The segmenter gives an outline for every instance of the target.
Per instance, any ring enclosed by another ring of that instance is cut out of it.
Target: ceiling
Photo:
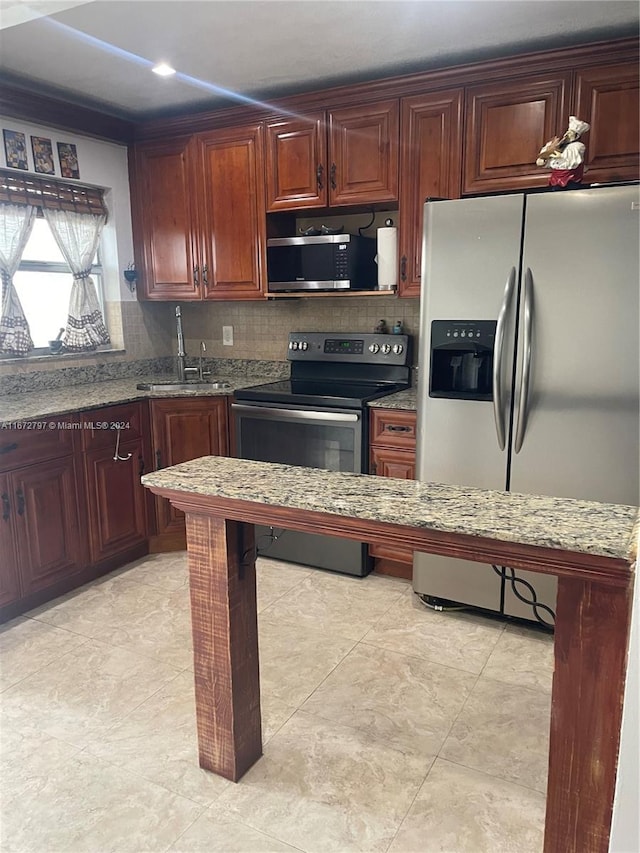
[[[250,99],[265,100],[299,92],[504,55],[634,35],[638,35],[640,3],[614,0],[423,0],[157,0],[99,0],[72,2],[61,0],[0,0],[0,78],[126,119],[137,120],[227,106]],[[163,59],[180,72],[169,78],[160,78],[149,69]]]

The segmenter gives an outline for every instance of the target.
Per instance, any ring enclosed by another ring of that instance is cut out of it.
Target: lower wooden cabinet
[[[2,512],[0,534],[0,606],[9,605],[69,579],[81,572],[86,560],[86,550],[81,521],[81,496],[78,491],[76,461],[72,454],[5,471],[0,480]],[[21,445],[24,449],[31,442],[34,447],[34,455],[38,456],[38,439],[40,434],[36,432],[26,440],[21,438]]]
[[[415,479],[416,413],[408,410],[372,408],[370,418],[370,472],[375,475],[401,479]],[[412,575],[413,551],[406,549],[381,545],[371,545],[369,551],[375,559],[375,570],[381,573],[390,574],[410,580]]]
[[[86,487],[90,562],[93,566],[104,566],[107,571],[117,563],[124,564],[148,552],[148,494],[140,482],[141,475],[150,468],[148,403],[135,402],[86,412],[82,416],[83,467]]]
[[[227,397],[202,397],[189,399],[181,398],[151,401],[151,427],[153,451],[153,469],[155,470],[207,455],[229,455]],[[152,541],[152,551],[173,547],[184,547],[185,526],[183,513],[173,507],[166,499],[155,498],[155,514],[157,538]]]

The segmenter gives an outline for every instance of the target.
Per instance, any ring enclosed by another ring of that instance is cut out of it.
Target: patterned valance
[[[16,174],[13,170],[0,169],[0,203],[20,205],[30,205],[36,208],[107,216],[108,212],[104,200],[103,189],[31,175]]]

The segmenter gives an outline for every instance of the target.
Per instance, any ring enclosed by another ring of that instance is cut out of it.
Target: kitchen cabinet
[[[266,169],[267,211],[365,205],[398,202],[399,105],[397,98],[373,103],[325,111],[314,111],[295,119],[276,119],[266,123]]]
[[[41,429],[37,423],[32,423],[33,429],[3,431],[0,455],[2,518],[2,533],[0,537],[0,552],[3,558],[0,604],[4,605],[41,591],[73,576],[82,569],[86,556],[86,549],[82,531],[83,493],[77,482],[72,436],[73,428],[50,429],[48,422],[43,422]],[[71,419],[59,419],[66,424],[74,423]]]
[[[424,202],[428,198],[458,198],[460,194],[460,179],[462,159],[462,131],[463,89],[457,89],[425,94],[402,99],[401,106],[400,193],[398,247],[399,266],[398,296],[419,298],[421,285],[422,219]]]
[[[592,126],[582,140],[586,144],[585,177],[586,182],[613,182],[639,179],[638,165],[640,157],[639,107],[640,101],[638,64],[634,62],[609,65],[600,65],[577,70],[575,76],[575,114]]]
[[[515,190],[548,184],[548,171],[535,166],[535,161],[542,146],[555,135],[562,135],[567,126],[572,78],[571,72],[565,71],[478,84],[466,88],[464,150],[463,193],[481,193],[507,189]]]
[[[82,415],[83,463],[88,507],[89,559],[93,566],[101,565],[112,567],[113,563],[123,564],[148,553],[147,493],[140,483],[140,477],[150,463],[148,408],[146,404],[130,403],[91,411]]]
[[[0,496],[2,517],[0,523],[0,607],[11,603],[20,597],[20,579],[12,525],[12,496],[8,477],[0,474]]]
[[[400,479],[415,479],[416,427],[416,415],[414,411],[373,407],[370,412],[370,474]],[[371,545],[368,551],[375,559],[375,570],[381,573],[390,574],[410,580],[412,575],[413,552],[409,549],[404,549],[382,545]]]
[[[264,190],[263,127],[259,124],[230,128],[159,143],[136,144],[132,184],[136,254],[142,267],[138,295],[142,300],[230,300],[263,298],[265,291],[265,258],[266,232]]]
[[[192,187],[198,143],[191,137],[180,137],[174,140],[140,144],[135,147],[135,169],[132,175],[132,192],[134,199],[134,231],[139,274],[138,297],[147,300],[189,300],[200,299],[202,295],[199,249],[197,242],[196,212]]]
[[[226,397],[155,399],[151,401],[151,425],[154,469],[158,469],[170,466],[202,456],[213,455],[228,456],[228,403]],[[172,506],[168,500],[155,497],[156,528],[157,536],[152,543],[152,550],[162,550],[163,545],[169,548],[180,545],[184,547],[185,526],[183,513]]]

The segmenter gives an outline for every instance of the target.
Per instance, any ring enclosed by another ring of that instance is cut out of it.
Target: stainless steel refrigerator
[[[637,505],[639,501],[639,253],[640,193],[637,185],[619,186],[427,202],[424,209],[418,411],[417,479],[491,489]],[[414,558],[413,587],[431,605],[447,607],[459,603],[551,625],[555,606],[556,578],[539,574],[513,570],[417,553]]]

